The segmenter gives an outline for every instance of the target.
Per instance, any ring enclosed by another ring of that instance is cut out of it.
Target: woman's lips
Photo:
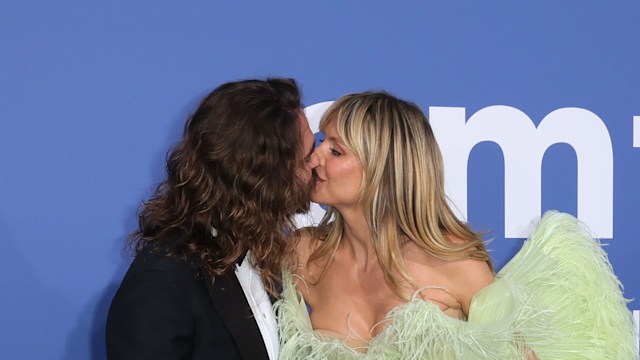
[[[317,173],[314,168],[314,171],[313,169],[312,174],[314,182],[322,182],[326,180],[324,179],[322,179]]]

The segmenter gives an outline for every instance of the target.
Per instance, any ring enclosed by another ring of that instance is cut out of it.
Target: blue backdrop
[[[126,235],[136,227],[136,208],[162,178],[165,153],[179,137],[185,119],[203,95],[222,82],[249,77],[286,76],[298,79],[307,105],[332,100],[348,92],[382,88],[417,103],[429,113],[446,156],[452,198],[476,230],[489,230],[495,262],[501,267],[522,243],[521,235],[534,213],[553,208],[593,219],[592,229],[603,238],[612,263],[625,288],[626,298],[640,298],[640,281],[637,276],[640,202],[640,116],[640,75],[640,2],[566,1],[456,1],[392,2],[371,0],[366,2],[315,1],[235,2],[112,2],[108,3],[5,1],[0,4],[0,265],[0,354],[6,359],[104,359],[104,322],[108,305],[131,259],[121,253]],[[510,138],[505,126],[514,118],[522,132]],[[543,160],[528,160],[529,143]],[[639,310],[640,301],[634,300],[628,307]],[[552,129],[543,136],[542,121]]]

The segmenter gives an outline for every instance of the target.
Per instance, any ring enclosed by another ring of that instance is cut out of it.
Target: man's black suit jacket
[[[217,277],[213,283],[205,271],[197,266],[181,260],[144,251],[136,257],[125,276],[111,304],[106,325],[107,358],[112,360],[137,359],[204,359],[210,360],[219,359],[269,360],[266,349],[259,330],[239,282],[234,274],[224,277]]]

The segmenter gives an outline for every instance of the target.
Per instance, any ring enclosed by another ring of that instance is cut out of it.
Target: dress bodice
[[[591,238],[584,227],[574,218],[566,214],[548,213],[517,255],[498,273],[495,281],[477,293],[473,298],[467,321],[446,316],[436,304],[416,297],[389,312],[386,328],[369,341],[366,349],[352,349],[339,338],[314,331],[304,299],[296,289],[290,273],[284,272],[283,297],[276,305],[281,339],[280,359],[527,359],[532,351],[540,359],[636,359],[633,323],[617,279],[598,241]]]

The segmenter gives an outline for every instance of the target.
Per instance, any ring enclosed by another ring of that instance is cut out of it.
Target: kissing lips
[[[324,179],[320,178],[315,169],[313,169],[312,172],[313,181],[317,184],[317,183],[325,181]]]

